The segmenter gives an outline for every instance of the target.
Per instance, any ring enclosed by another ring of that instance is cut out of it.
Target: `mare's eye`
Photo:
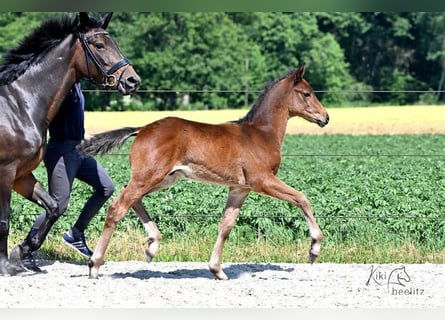
[[[105,47],[103,43],[99,42],[100,43],[95,43],[95,47],[98,49],[104,49]]]
[[[311,95],[311,93],[309,92],[305,92],[303,93],[305,97],[310,97]]]

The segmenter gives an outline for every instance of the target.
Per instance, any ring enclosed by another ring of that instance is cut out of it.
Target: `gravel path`
[[[0,308],[122,307],[141,308],[145,307],[182,308],[197,307],[256,308],[343,307],[445,307],[445,265],[427,264],[405,265],[374,265],[317,263],[313,265],[305,264],[252,264],[224,263],[223,268],[231,279],[227,281],[215,281],[204,263],[168,262],[154,262],[150,264],[138,261],[116,262],[108,261],[100,268],[100,277],[96,280],[88,279],[88,268],[85,263],[79,263],[52,261],[39,261],[47,273],[43,274],[22,273],[16,276],[0,276]]]

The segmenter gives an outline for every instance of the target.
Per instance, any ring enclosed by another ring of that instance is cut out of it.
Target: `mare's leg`
[[[142,203],[142,200],[138,200],[132,207],[135,211],[137,215],[142,223],[146,231],[148,238],[148,247],[145,251],[147,262],[150,263],[152,259],[156,254],[159,248],[160,243],[162,239],[162,236],[156,225],[152,220]]]
[[[222,220],[219,225],[219,229],[217,238],[211,257],[209,264],[209,268],[216,278],[220,280],[227,280],[228,278],[221,268],[221,259],[224,245],[231,231],[235,224],[240,211],[240,209],[243,204],[249,193],[248,189],[235,188],[231,187],[229,190],[229,194],[223,214]]]
[[[8,241],[10,222],[10,207],[12,187],[14,178],[13,172],[15,172],[15,168],[13,169],[3,168],[5,169],[0,169],[0,177],[1,175],[0,184],[0,274],[4,274],[13,275],[24,270],[17,266],[10,263],[8,259]]]
[[[312,241],[309,253],[310,262],[313,263],[320,253],[320,249],[323,236],[314,216],[312,210],[311,206],[305,195],[289,186],[280,180],[275,175],[271,175],[263,181],[254,185],[253,191],[279,199],[294,204],[303,211],[306,222],[307,221]]]
[[[35,251],[39,249],[55,221],[58,219],[58,207],[57,203],[35,178],[33,174],[32,173],[15,181],[13,187],[16,192],[45,209],[46,215],[44,220],[38,230],[30,232],[23,243],[14,247],[11,253],[11,260],[16,261],[21,261],[23,257],[26,253]]]

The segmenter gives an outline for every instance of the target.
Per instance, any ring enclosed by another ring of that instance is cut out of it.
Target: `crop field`
[[[322,261],[337,262],[376,262],[377,255],[379,262],[445,262],[445,137],[444,133],[445,107],[384,107],[378,108],[332,109],[331,114],[332,122],[323,130],[310,123],[311,130],[293,121],[289,126],[290,131],[303,133],[287,135],[282,149],[283,161],[278,175],[283,181],[306,194],[313,207],[315,215],[325,237],[324,245],[330,253],[321,257]],[[164,244],[161,250],[168,251],[174,242],[173,254],[165,259],[199,260],[208,258],[216,235],[219,219],[226,200],[227,188],[182,179],[176,184],[168,189],[144,197],[144,203],[164,236]],[[248,243],[260,246],[267,244],[268,256],[257,259],[263,261],[288,261],[280,255],[281,248],[298,248],[298,256],[286,256],[291,261],[302,261],[308,247],[308,227],[300,211],[286,203],[251,193],[244,206],[229,240],[237,246]],[[117,127],[137,125],[155,120],[159,114],[150,112],[136,116],[123,113],[88,114],[86,119],[98,117],[88,127],[92,133]],[[122,149],[98,158],[115,182],[117,192],[129,179],[128,150],[131,139]],[[11,233],[22,234],[28,230],[35,216],[41,209],[14,194]],[[60,238],[61,233],[74,221],[90,190],[81,183],[76,182],[68,211],[56,224],[50,234],[49,239]],[[117,228],[124,234],[130,230],[142,235],[135,240],[119,240],[120,245],[135,246],[142,255],[143,229],[134,213],[130,211]],[[220,122],[241,117],[244,111],[198,112],[198,121]],[[102,231],[106,206],[88,229],[94,239]],[[41,165],[36,171],[37,178],[46,186],[46,174]],[[190,252],[193,241],[199,242],[197,250],[205,253],[195,256]],[[111,242],[110,253],[117,244]],[[181,113],[170,114],[186,117]],[[345,250],[354,251],[350,256]],[[240,253],[235,251],[234,256],[238,257]]]
[[[370,134],[374,135],[387,134],[445,134],[445,106],[409,106],[399,107],[383,106],[378,107],[333,108],[328,110],[330,115],[330,123],[325,128],[321,128],[300,118],[293,118],[289,120],[287,133],[292,134]],[[126,126],[141,126],[167,116],[175,116],[187,119],[209,123],[219,123],[239,119],[246,114],[247,110],[226,110],[198,111],[158,111],[142,112],[138,111],[126,112],[91,112],[86,114],[86,125],[88,133],[93,134],[98,132]]]

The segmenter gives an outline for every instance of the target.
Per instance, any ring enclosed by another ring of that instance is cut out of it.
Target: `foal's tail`
[[[118,129],[99,133],[95,135],[91,138],[82,142],[77,148],[80,153],[93,156],[98,155],[103,155],[109,152],[114,149],[119,148],[123,145],[126,140],[132,136],[136,136],[142,127],[127,127]]]

